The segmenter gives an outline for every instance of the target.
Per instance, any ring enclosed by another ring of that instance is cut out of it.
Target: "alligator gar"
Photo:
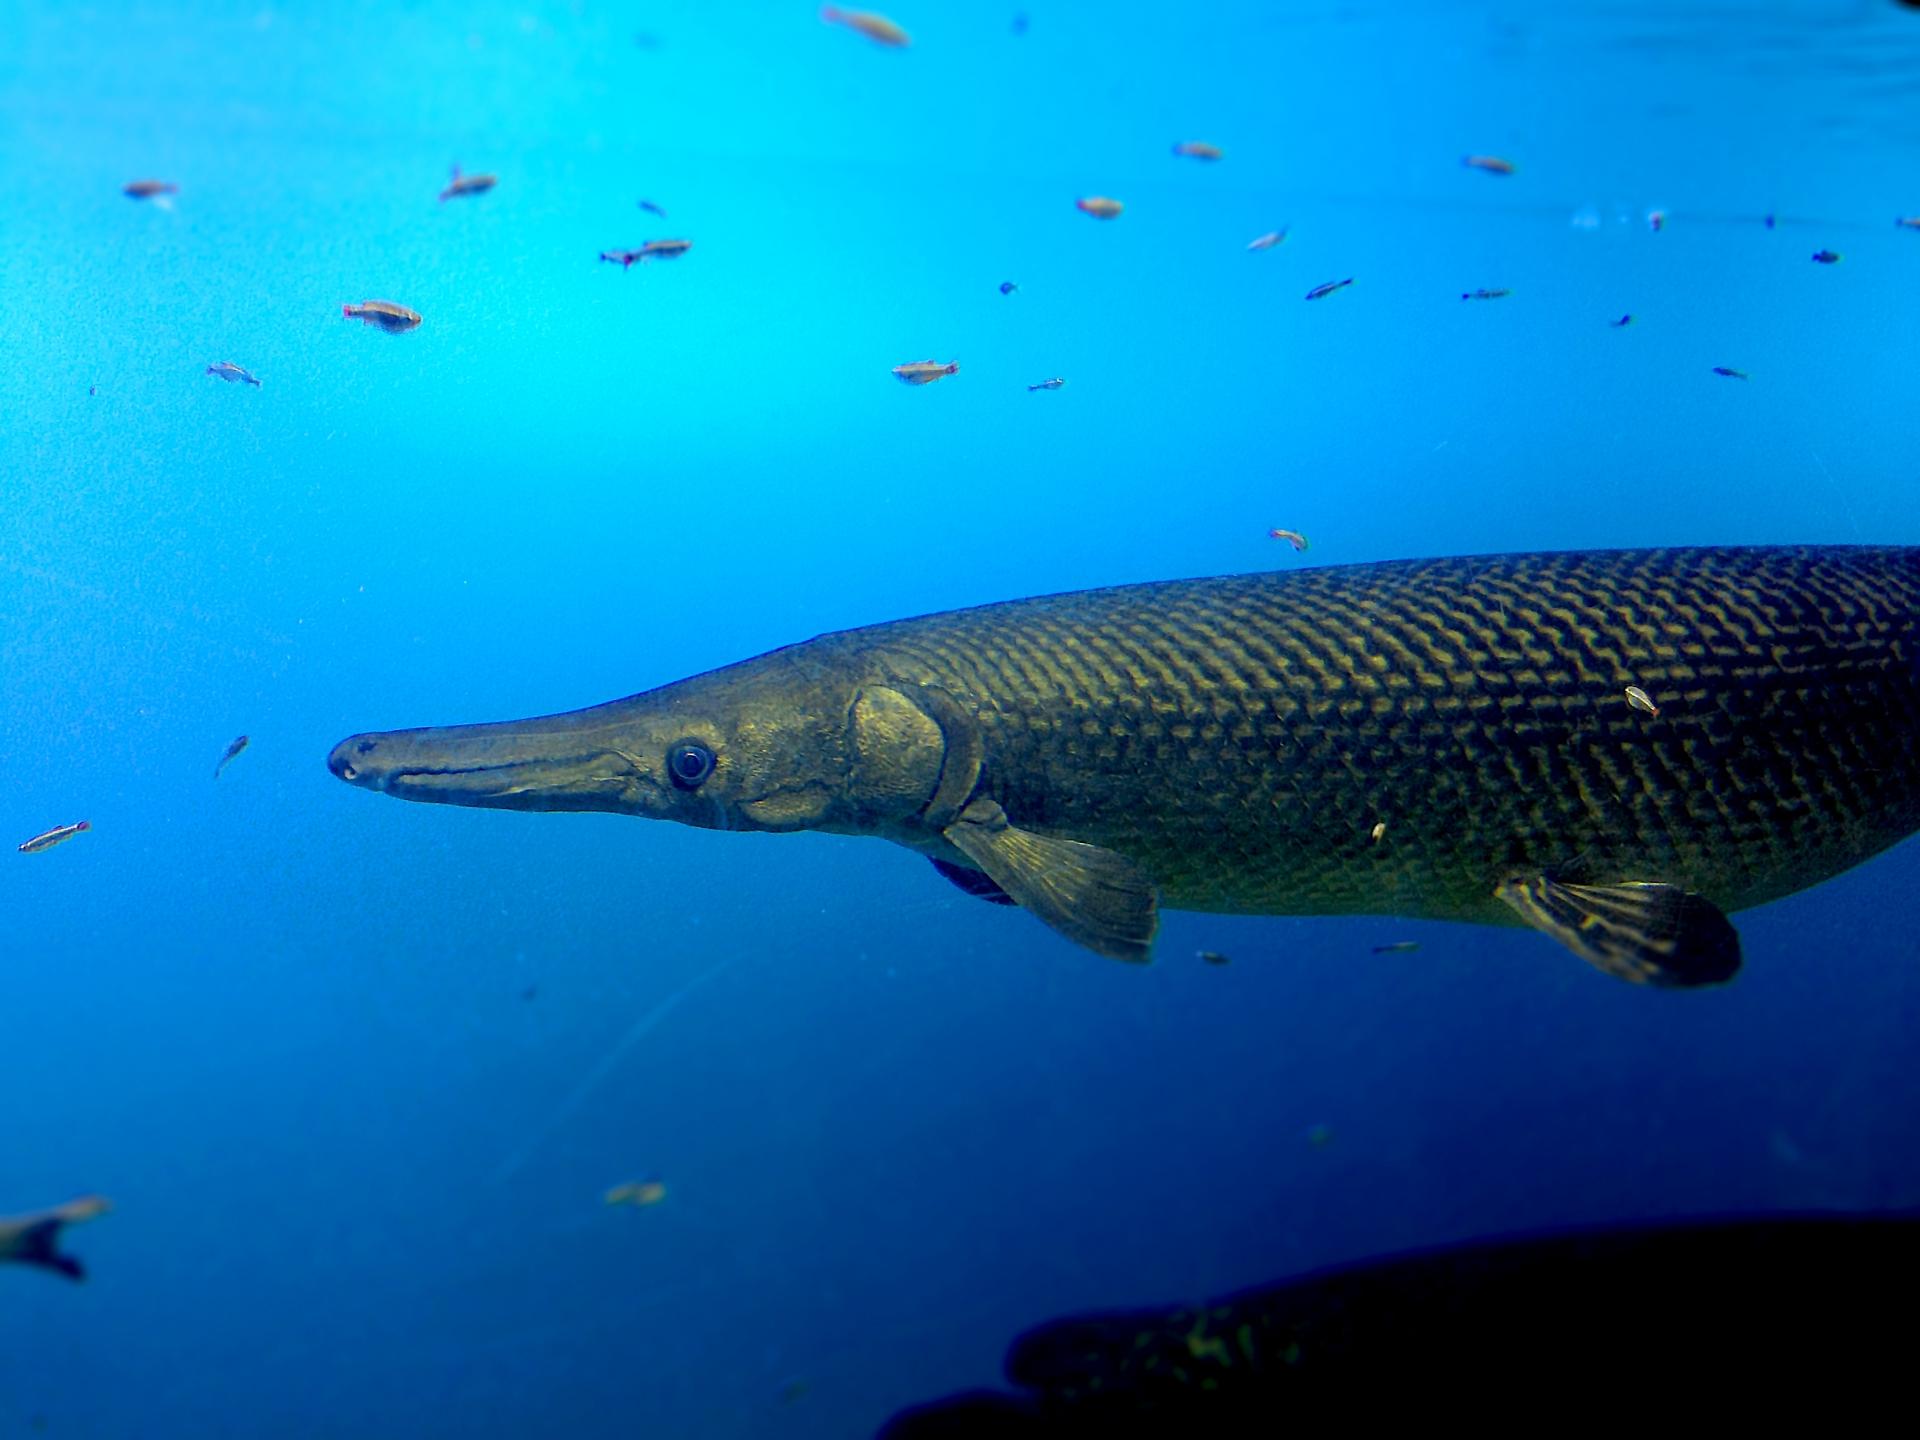
[[[872,835],[916,849],[970,893],[1026,909],[1079,944],[1128,961],[1148,958],[1160,908],[1259,914],[1364,913],[1536,926],[1597,967],[1630,980],[1683,986],[1729,979],[1741,958],[1727,912],[1761,904],[1836,876],[1920,827],[1920,548],[1770,547],[1555,553],[1428,559],[1125,586],[1006,602],[838,632],[590,709],[529,720],[355,735],[334,748],[328,766],[348,782],[412,800],[527,810],[616,811],[712,828]]]

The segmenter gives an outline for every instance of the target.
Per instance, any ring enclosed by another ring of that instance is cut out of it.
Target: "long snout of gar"
[[[327,764],[334,776],[359,786],[416,801],[496,808],[536,810],[619,810],[629,808],[635,791],[649,784],[634,756],[621,746],[621,726],[633,713],[627,701],[579,711],[515,721],[364,733],[344,739],[330,753]]]

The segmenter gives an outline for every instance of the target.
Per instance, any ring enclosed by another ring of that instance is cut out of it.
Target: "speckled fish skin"
[[[1410,561],[1108,589],[962,611],[816,642],[885,649],[892,670],[963,696],[984,729],[987,786],[1017,826],[1114,849],[1143,866],[1170,908],[1261,913],[1375,913],[1512,923],[1492,892],[1507,873],[1565,873],[1603,883],[1657,879],[1695,890],[1729,911],[1761,903],[1827,879],[1920,828],[1920,549],[1811,548],[1575,553]],[[1668,697],[1657,723],[1633,711],[1621,692],[1635,681]]]
[[[1263,914],[1368,913],[1516,924],[1495,890],[1513,874],[1545,874],[1596,886],[1648,881],[1683,886],[1728,911],[1756,905],[1833,877],[1920,827],[1920,548],[1807,547],[1554,553],[1416,560],[1129,586],[1014,601],[840,632],[593,709],[534,720],[352,737],[328,762],[341,778],[405,798],[522,809],[605,809],[718,828],[810,829],[883,836],[955,865],[971,866],[942,828],[973,799],[994,800],[1019,831],[1113,850],[1143,870],[1166,908]],[[679,793],[663,779],[661,755],[691,734],[720,756],[711,782]],[[1628,704],[1628,684],[1661,697],[1657,720]]]

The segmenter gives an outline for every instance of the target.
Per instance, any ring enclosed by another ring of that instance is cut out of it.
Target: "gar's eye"
[[[715,760],[713,752],[698,741],[686,740],[675,744],[667,751],[667,767],[673,783],[681,788],[692,789],[701,785],[714,770]]]

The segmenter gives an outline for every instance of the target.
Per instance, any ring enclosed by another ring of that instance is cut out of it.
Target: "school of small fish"
[[[884,15],[825,6],[819,13],[822,22],[855,32],[882,48],[901,50],[912,44],[906,30]],[[343,304],[342,315],[396,335],[421,327],[422,314],[396,302],[376,299]],[[600,251],[599,260],[629,269],[634,265],[682,257],[693,245],[687,238],[645,240],[637,248]],[[614,1186],[604,1193],[605,1204],[645,1208],[660,1204],[668,1194],[664,1181],[651,1177]],[[438,198],[440,202],[481,196],[496,189],[500,177],[492,172],[465,173],[456,164]],[[924,387],[959,372],[959,362],[927,359],[895,365],[890,372],[904,385]],[[80,820],[41,831],[17,845],[19,853],[39,855],[91,830],[90,821]],[[168,209],[182,190],[178,182],[142,177],[122,186],[124,196]],[[1210,165],[1224,160],[1223,147],[1207,141],[1181,140],[1171,146],[1172,157]],[[1514,177],[1519,169],[1512,159],[1471,152],[1460,159],[1463,167],[1494,177]],[[1077,210],[1105,222],[1119,217],[1126,208],[1119,199],[1089,193],[1073,201]],[[224,360],[208,364],[204,372],[231,385],[260,388],[261,379],[237,363]],[[95,1196],[46,1212],[65,1222],[87,1219],[108,1207]],[[1640,686],[1626,686],[1623,699],[1632,710],[1651,719],[1660,716],[1660,706]],[[1250,252],[1273,250],[1288,240],[1288,226],[1258,234],[1244,248]],[[249,737],[241,734],[229,744],[212,771],[216,781],[249,745]],[[1349,277],[1317,284],[1304,294],[1308,301],[1319,301],[1355,283]],[[1511,296],[1509,287],[1483,287],[1460,292],[1461,301],[1488,301]],[[1296,553],[1308,550],[1306,535],[1292,529],[1272,528],[1267,536],[1288,543]],[[1397,941],[1373,946],[1374,955],[1411,953],[1420,947],[1417,941]],[[1656,234],[1666,230],[1670,218],[1664,208],[1645,211],[1645,228]],[[1814,263],[1829,267],[1843,261],[1842,253],[1823,247],[1810,255]],[[1309,1143],[1322,1147],[1333,1138],[1330,1126],[1314,1125],[1307,1132]],[[1058,376],[1027,385],[1028,392],[1062,389],[1066,380]],[[1751,379],[1745,370],[1715,364],[1713,375],[1744,381]],[[1203,949],[1196,956],[1212,967],[1228,965],[1228,955]],[[1381,845],[1388,831],[1386,821],[1376,821],[1367,833],[1371,845]],[[1895,217],[1895,227],[1920,233],[1920,214]],[[637,207],[663,220],[668,212],[659,204],[643,197]],[[1636,315],[1628,311],[1607,324],[1621,330],[1636,323]],[[1002,297],[1014,295],[1021,287],[1008,279],[997,284]],[[1593,229],[1599,217],[1587,214],[1575,216],[1575,225]],[[1776,216],[1769,212],[1761,221],[1768,230],[1776,228]],[[1027,29],[1024,15],[1014,19],[1015,34]],[[656,42],[644,34],[638,42],[647,47]]]

